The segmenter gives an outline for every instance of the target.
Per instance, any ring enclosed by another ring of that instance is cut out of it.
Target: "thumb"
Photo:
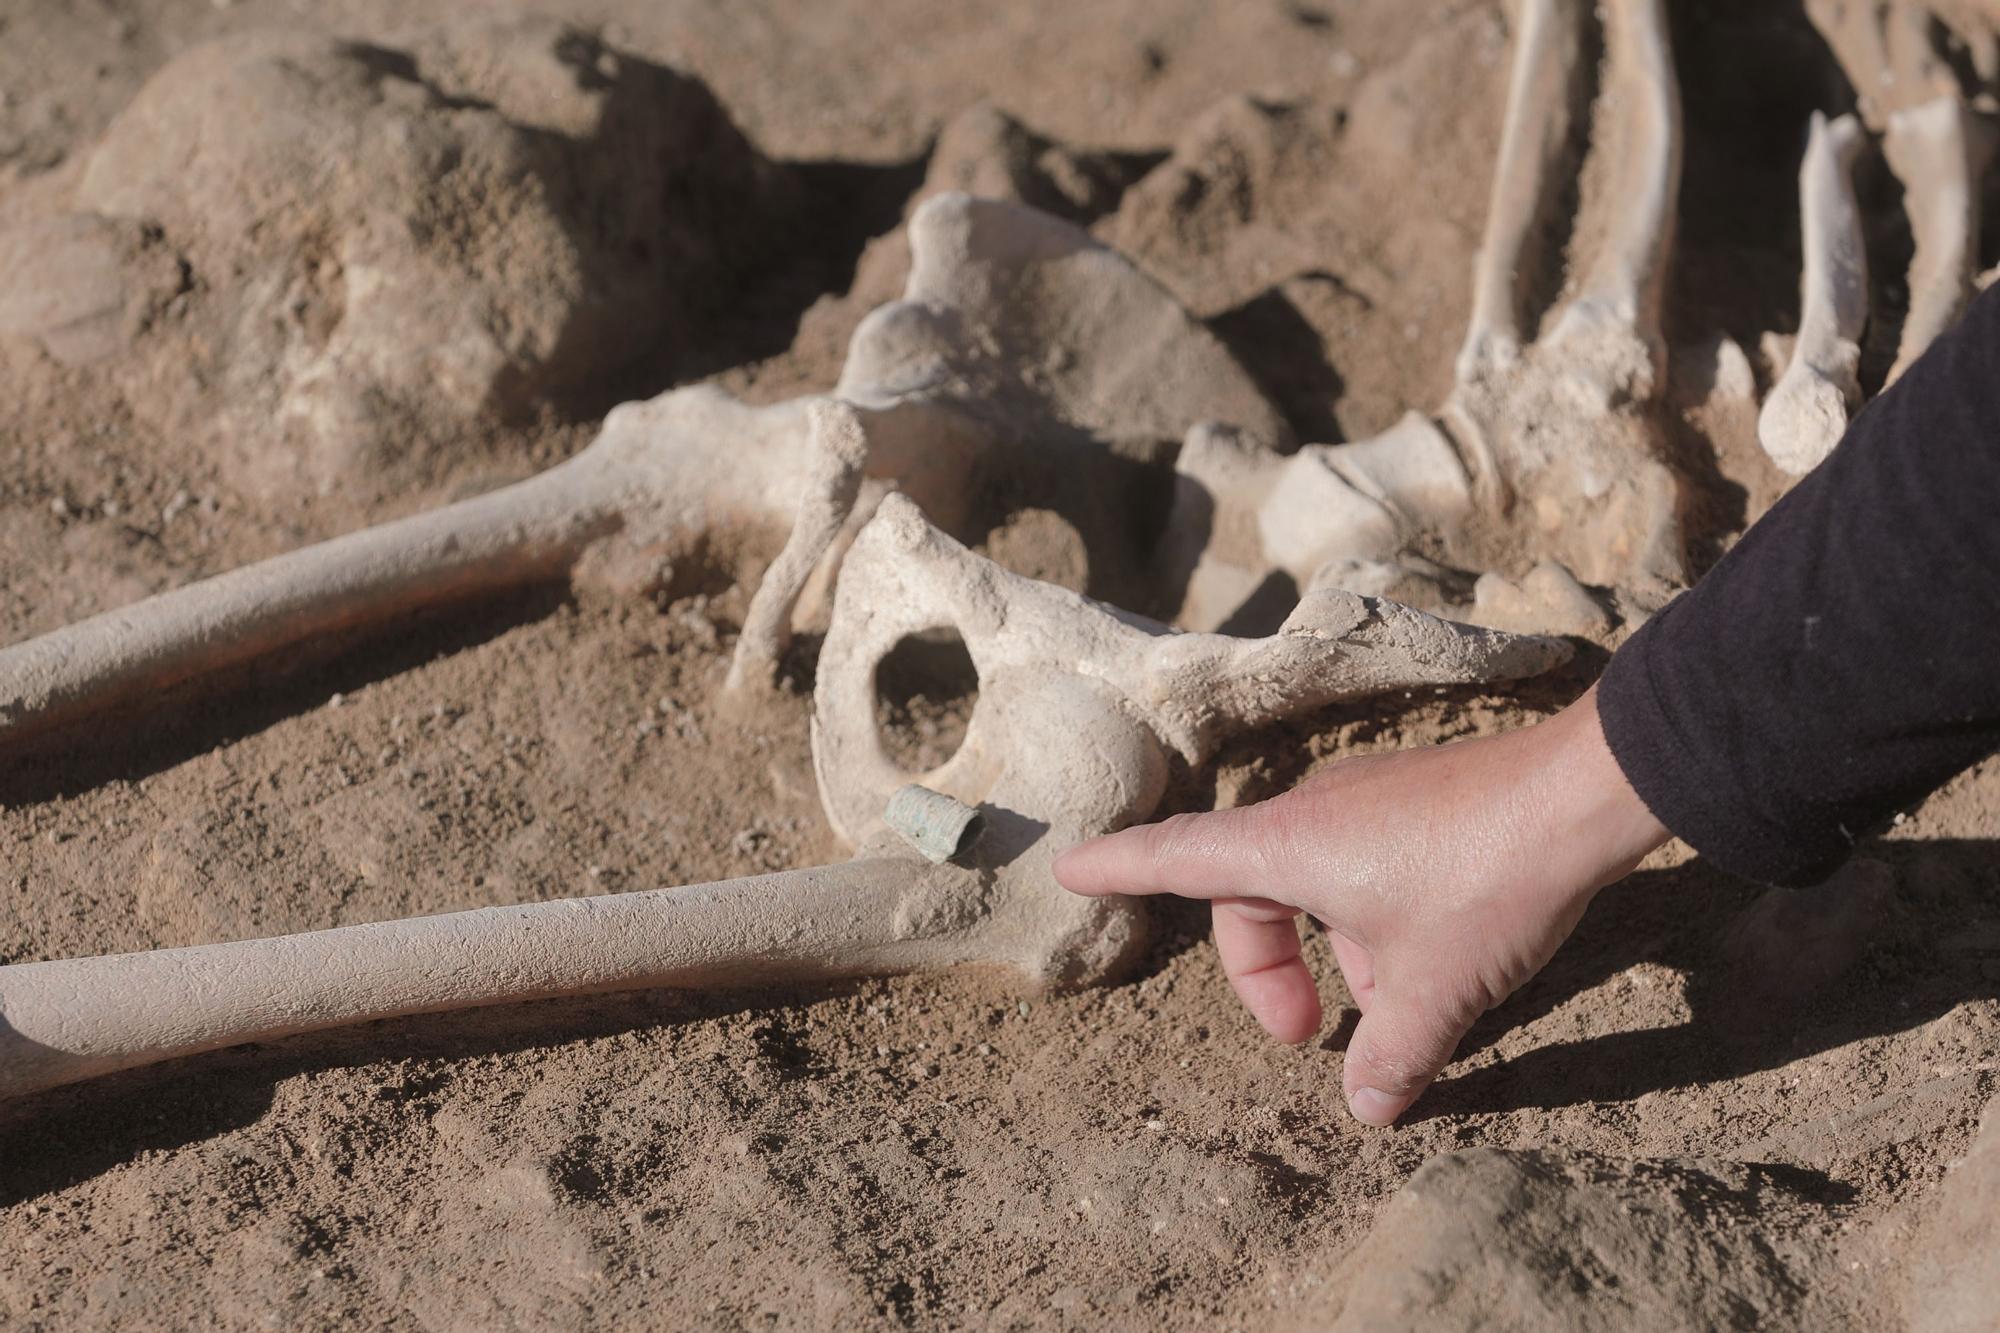
[[[1386,1128],[1416,1101],[1448,1062],[1478,1014],[1478,1009],[1409,987],[1397,988],[1379,982],[1371,1004],[1359,1021],[1347,1045],[1342,1082],[1351,1113],[1364,1124]]]

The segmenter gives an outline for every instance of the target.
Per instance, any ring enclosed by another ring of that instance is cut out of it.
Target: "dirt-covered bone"
[[[1094,574],[1092,590],[1133,602],[1144,581],[1143,458],[1206,417],[1234,420],[1268,440],[1283,439],[1284,424],[1223,346],[1148,277],[1077,228],[1026,207],[946,193],[918,210],[909,227],[914,263],[905,298],[874,313],[857,329],[838,392],[846,407],[811,398],[754,408],[702,385],[614,409],[592,446],[549,472],[498,492],[277,557],[0,650],[0,744],[145,692],[202,676],[328,631],[374,622],[431,603],[572,572],[589,551],[609,548],[617,558],[594,562],[632,584],[722,526],[746,525],[792,532],[753,602],[730,680],[735,688],[771,680],[787,641],[794,602],[839,541],[866,474],[896,485],[950,531],[973,541],[1008,507],[1039,506],[1064,516],[1081,536]]]
[[[923,203],[908,223],[913,263],[902,299],[877,309],[858,326],[835,395],[862,415],[869,475],[890,479],[937,523],[963,540],[973,541],[1012,511],[1036,507],[1062,516],[1082,539],[1093,593],[1130,606],[1150,600],[1154,579],[1146,565],[1145,466],[1200,420],[1225,419],[1267,446],[1288,440],[1284,421],[1220,341],[1129,260],[1062,220],[1023,205],[946,192]],[[791,612],[806,577],[839,542],[843,519],[857,502],[858,472],[831,465],[806,483],[787,548],[760,590],[729,678],[736,689],[772,678]]]
[[[1325,703],[1425,685],[1506,680],[1540,673],[1568,658],[1563,642],[1477,630],[1343,592],[1309,596],[1275,636],[1254,640],[1179,632],[1003,570],[939,532],[904,496],[890,496],[853,546],[838,593],[817,690],[813,748],[824,804],[837,829],[862,850],[849,862],[685,888],[491,908],[261,940],[0,968],[0,1096],[15,1095],[217,1047],[385,1017],[619,988],[724,986],[984,964],[1008,966],[1040,985],[1083,985],[1114,975],[1144,938],[1139,904],[1064,894],[1047,868],[1057,849],[1147,817],[1161,798],[1172,763],[1201,763],[1227,736]],[[981,691],[963,747],[932,774],[902,774],[885,754],[875,718],[875,676],[882,659],[909,634],[941,628],[959,633],[981,675]],[[900,844],[882,821],[894,795],[913,780],[984,813],[987,833],[958,863],[934,863]]]
[[[486,495],[314,545],[113,610],[0,651],[0,746],[331,632],[374,623],[417,608],[565,575],[594,551],[599,569],[617,579],[643,584],[711,527],[727,523],[782,523],[797,506],[804,450],[812,446],[807,399],[766,407],[747,406],[717,389],[699,386],[613,409],[590,447],[545,473]]]
[[[1186,576],[1180,622],[1199,627],[1245,622],[1259,604],[1284,605],[1283,590],[1350,576],[1367,590],[1429,577],[1412,548],[1436,547],[1462,568],[1558,563],[1588,584],[1609,585],[1642,610],[1661,601],[1684,575],[1675,478],[1661,458],[1655,400],[1665,377],[1658,302],[1670,250],[1680,167],[1678,94],[1659,0],[1620,0],[1604,6],[1605,56],[1566,287],[1539,336],[1530,336],[1523,277],[1561,184],[1551,178],[1581,95],[1582,28],[1588,7],[1573,0],[1530,0],[1524,8],[1485,239],[1475,268],[1473,316],[1450,397],[1431,417],[1413,413],[1377,439],[1280,455],[1243,432],[1206,427],[1189,435],[1178,464],[1181,481],[1167,543],[1168,563]]]
[[[695,386],[611,410],[591,448],[537,477],[471,500],[317,544],[88,619],[0,652],[0,744],[331,631],[433,603],[572,572],[592,549],[613,552],[595,564],[634,584],[720,526],[749,524],[793,532],[755,595],[729,680],[734,690],[773,679],[807,578],[838,548],[865,473],[895,484],[953,533],[977,539],[1009,508],[1038,505],[1063,515],[1083,538],[1094,590],[1136,601],[1144,583],[1144,461],[1200,420],[1225,417],[1277,441],[1285,426],[1226,348],[1148,277],[1083,231],[1026,207],[947,193],[923,205],[909,224],[914,264],[905,297],[861,322],[837,391],[846,407],[815,398],[748,407],[713,387]]]
[[[1807,0],[1806,13],[1832,50],[1854,90],[1858,113],[1868,129],[1881,136],[1884,159],[1901,185],[1914,244],[1907,275],[1908,305],[1887,383],[1892,383],[1958,315],[1973,292],[1980,227],[1978,178],[1992,149],[1992,136],[1979,111],[1991,112],[1993,88],[2000,77],[2000,25],[1990,7],[1947,0]]]
[[[700,82],[610,48],[595,36],[544,18],[460,24],[393,49],[280,28],[192,47],[154,75],[81,165],[70,220],[28,224],[0,249],[26,262],[0,266],[0,328],[37,335],[63,360],[103,360],[157,427],[218,440],[241,483],[271,493],[376,487],[395,463],[436,445],[437,426],[525,415],[549,397],[602,381],[644,353],[670,371],[693,360],[694,332],[738,297],[747,266],[769,252],[798,194],[791,176],[755,152]],[[78,316],[119,315],[80,329]]]
[[[1885,159],[1905,187],[1905,205],[1915,245],[1907,275],[1909,306],[1887,383],[1893,383],[1961,313],[1975,291],[1980,225],[1980,176],[1992,148],[1989,128],[1975,122],[1965,101],[1954,94],[1892,114],[1883,142]]]
[[[1865,140],[1859,122],[1851,115],[1830,121],[1815,112],[1800,177],[1803,259],[1800,326],[1789,364],[1761,409],[1757,431],[1763,448],[1781,469],[1796,476],[1809,472],[1842,437],[1849,417],[1860,401],[1860,342],[1868,317],[1868,272],[1862,225],[1853,182],[1854,163]]]

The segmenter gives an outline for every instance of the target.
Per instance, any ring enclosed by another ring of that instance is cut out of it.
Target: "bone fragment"
[[[868,459],[868,441],[860,421],[851,406],[835,401],[820,401],[809,406],[810,440],[799,488],[798,508],[784,546],[761,580],[749,606],[725,684],[725,691],[735,695],[753,684],[768,685],[774,682],[781,660],[792,639],[792,612],[809,580],[838,539],[859,494]]]
[[[1481,575],[1475,586],[1471,619],[1476,623],[1500,630],[1532,626],[1536,632],[1555,632],[1584,637],[1599,636],[1610,629],[1610,617],[1581,584],[1560,564],[1544,561],[1517,582],[1493,572]]]
[[[0,968],[0,1096],[15,1095],[209,1049],[390,1016],[636,987],[734,985],[993,963],[1047,985],[1100,981],[1130,960],[1144,936],[1137,903],[1063,894],[1048,871],[1057,849],[1148,816],[1165,790],[1170,761],[1200,763],[1229,735],[1333,700],[1427,684],[1518,678],[1563,662],[1567,645],[1470,629],[1348,593],[1318,594],[1302,603],[1280,634],[1261,641],[1182,633],[997,568],[929,524],[906,497],[890,495],[855,544],[838,592],[815,701],[814,756],[829,817],[863,851],[851,862],[687,888],[495,908],[238,943]],[[886,757],[875,722],[874,679],[882,657],[908,634],[948,627],[960,632],[981,674],[981,694],[962,747],[921,785],[984,815],[989,830],[963,864],[930,864],[905,850],[884,850],[885,805],[895,821],[910,804],[889,799],[912,780]]]
[[[534,478],[477,498],[307,547],[106,613],[0,651],[0,745],[329,632],[382,621],[404,611],[565,574],[592,544],[613,535],[632,548],[662,545],[723,519],[782,521],[796,503],[798,442],[805,438],[805,400],[766,408],[744,406],[715,388],[695,387],[613,410],[595,442],[576,457]]]
[[[1543,220],[1551,195],[1548,177],[1563,155],[1571,127],[1574,90],[1580,69],[1583,8],[1576,0],[1523,0],[1517,26],[1513,68],[1482,243],[1475,262],[1471,320],[1455,368],[1460,380],[1470,380],[1512,362],[1522,343],[1523,256]]]
[[[1891,169],[1905,187],[1905,201],[1915,245],[1908,273],[1909,307],[1887,384],[1895,381],[1961,313],[1972,294],[1980,226],[1979,177],[1990,147],[1989,137],[1974,123],[1963,99],[1953,94],[1890,115],[1882,146]]]
[[[1469,472],[1449,438],[1430,420],[1412,412],[1378,438],[1343,446],[1310,445],[1289,456],[1275,454],[1251,436],[1210,424],[1190,432],[1177,463],[1180,491],[1163,556],[1166,566],[1187,572],[1178,623],[1203,630],[1222,625],[1276,572],[1303,588],[1327,565],[1390,560],[1420,532],[1454,524],[1473,508]]]
[[[1853,184],[1853,168],[1864,139],[1858,119],[1845,115],[1832,121],[1815,112],[1800,177],[1804,261],[1799,334],[1788,366],[1761,410],[1758,426],[1759,440],[1776,465],[1793,476],[1809,472],[1838,442],[1860,400],[1859,343],[1868,315],[1868,274],[1861,222]]]
[[[959,857],[983,830],[984,818],[977,808],[915,783],[901,787],[891,796],[883,816],[886,825],[932,864],[943,864]]]
[[[1951,24],[1944,8],[1921,0],[1805,0],[1805,14],[1829,46],[1853,89],[1860,117],[1872,132],[1883,132],[1894,114],[1961,91],[1956,73],[1932,38],[1950,33],[1967,40],[1976,34]],[[1980,78],[1993,78],[1989,33],[1983,53],[1973,41],[1973,60]]]

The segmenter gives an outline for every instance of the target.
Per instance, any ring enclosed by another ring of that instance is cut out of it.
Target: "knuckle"
[[[1357,1033],[1358,1058],[1370,1074],[1369,1083],[1385,1092],[1405,1093],[1425,1085],[1449,1062],[1466,1025],[1458,1023],[1449,1012],[1420,1012],[1401,1015],[1392,1023],[1364,1024],[1364,1031]]]
[[[1146,827],[1142,847],[1149,871],[1156,883],[1173,879],[1182,862],[1198,850],[1200,814],[1180,813]]]

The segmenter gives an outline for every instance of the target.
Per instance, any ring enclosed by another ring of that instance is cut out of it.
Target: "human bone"
[[[683,548],[689,537],[721,522],[775,521],[793,509],[801,441],[809,441],[806,400],[766,407],[748,407],[718,389],[697,386],[612,410],[595,442],[575,457],[536,477],[476,498],[320,543],[107,612],[0,651],[0,743],[12,742],[329,632],[381,621],[408,610],[565,575],[591,550],[616,547],[615,567],[642,570],[645,557]]]
[[[1473,629],[1344,592],[1309,595],[1277,634],[1260,640],[1184,633],[1000,569],[929,524],[907,497],[889,496],[857,540],[846,562],[816,686],[813,753],[828,818],[860,852],[849,862],[684,888],[498,907],[260,940],[0,968],[0,1095],[14,1095],[209,1049],[377,1018],[620,988],[721,986],[997,963],[1046,986],[1102,981],[1128,962],[1144,936],[1139,904],[1064,894],[1048,871],[1057,850],[1148,817],[1162,796],[1172,763],[1201,763],[1226,737],[1326,703],[1430,685],[1514,679],[1548,670],[1570,656],[1564,642]],[[933,773],[905,774],[886,755],[875,719],[875,674],[883,657],[908,635],[941,628],[958,632],[980,674],[981,691],[962,748]],[[896,793],[913,781],[984,814],[988,829],[964,864],[935,863],[897,842],[883,821]]]
[[[1585,7],[1574,0],[1530,0],[1523,14],[1485,238],[1475,267],[1473,315],[1447,402],[1433,415],[1412,413],[1377,439],[1281,454],[1247,433],[1209,426],[1190,433],[1177,465],[1181,477],[1167,544],[1168,563],[1185,577],[1179,622],[1202,628],[1227,624],[1273,579],[1310,587],[1322,570],[1406,566],[1414,548],[1432,543],[1476,569],[1505,558],[1492,539],[1503,531],[1531,563],[1557,562],[1585,583],[1609,586],[1642,610],[1663,600],[1684,576],[1674,477],[1660,457],[1655,401],[1665,376],[1658,301],[1669,253],[1680,163],[1678,98],[1659,0],[1623,0],[1604,6],[1607,54],[1577,235],[1594,239],[1595,253],[1572,264],[1569,285],[1540,337],[1527,336],[1519,278],[1540,217],[1558,192],[1550,176],[1578,91]]]
[[[464,426],[527,414],[552,396],[602,380],[645,350],[668,368],[690,363],[693,332],[735,296],[748,265],[766,251],[797,192],[789,175],[757,154],[702,84],[547,19],[461,24],[390,49],[284,29],[231,37],[188,49],[149,80],[81,165],[61,248],[45,224],[30,224],[0,252],[34,245],[42,263],[0,266],[0,327],[38,335],[60,359],[111,360],[112,378],[144,388],[127,396],[157,427],[218,438],[239,479],[268,492],[367,488],[396,461],[434,446],[409,420]],[[145,305],[120,328],[77,329],[74,315],[124,309]],[[50,292],[67,308],[8,320],[7,309]]]
[[[1991,150],[1990,134],[1975,122],[1963,98],[1951,95],[1892,113],[1883,142],[1885,160],[1906,189],[1905,206],[1915,245],[1908,273],[1909,307],[1887,383],[1893,383],[1961,313],[1974,292],[1980,225],[1979,177]]]
[[[1857,112],[1870,130],[1881,134],[1895,114],[1943,98],[1968,95],[1949,48],[1961,50],[1970,78],[1987,89],[2000,79],[2000,47],[1991,6],[1980,0],[1805,0],[1804,13],[1832,52],[1854,91]]]
[[[1843,436],[1849,416],[1860,403],[1860,340],[1868,317],[1868,270],[1861,220],[1853,183],[1854,164],[1864,140],[1859,121],[1850,115],[1830,121],[1815,112],[1800,177],[1803,258],[1800,326],[1789,364],[1762,407],[1758,425],[1759,443],[1782,470],[1798,476],[1810,471]]]
[[[1284,422],[1220,342],[1132,263],[1072,225],[1027,207],[947,191],[920,206],[908,224],[913,260],[903,299],[876,309],[858,326],[834,396],[858,413],[872,475],[891,480],[944,528],[970,539],[1005,513],[981,513],[979,497],[998,494],[1004,510],[1043,509],[1067,519],[1084,544],[1093,590],[1130,605],[1148,600],[1151,578],[1133,509],[1135,479],[1145,463],[1200,420],[1227,419],[1262,441],[1286,441]],[[849,473],[817,475],[804,489],[791,541],[758,596],[757,629],[743,638],[729,678],[736,689],[770,679],[782,635],[770,631],[787,620],[807,573],[837,548],[841,513],[856,503]]]
[[[1992,137],[1979,112],[1991,110],[1993,86],[2000,77],[2000,33],[1990,8],[1948,0],[1807,0],[1806,14],[1827,42],[1854,89],[1858,115],[1869,130],[1881,136],[1884,159],[1902,187],[1914,245],[1906,278],[1909,300],[1894,360],[1884,384],[1892,384],[1955,319],[1974,291],[1980,221],[1979,176],[1992,149]],[[1765,441],[1781,465],[1792,471],[1803,455],[1782,439]],[[1803,202],[1808,216],[1819,201],[1809,195]],[[1808,240],[1807,266],[1814,261]],[[1954,45],[1965,58],[1954,61]]]
[[[730,681],[738,687],[770,678],[786,642],[793,605],[814,569],[834,548],[865,471],[914,497],[946,528],[970,537],[983,523],[979,496],[1051,509],[1068,519],[1126,602],[1144,576],[1131,492],[1145,452],[1210,416],[1237,421],[1267,439],[1283,439],[1284,424],[1222,345],[1135,267],[1076,228],[1025,207],[946,194],[921,207],[910,226],[914,262],[905,298],[873,313],[856,332],[838,389],[842,410],[812,398],[748,407],[715,387],[694,386],[614,409],[590,447],[542,475],[485,496],[322,543],[146,600],[0,651],[0,739],[18,739],[144,692],[194,678],[326,631],[379,621],[416,607],[570,573],[590,551],[615,555],[596,564],[633,584],[722,524],[790,528],[793,533],[754,602]]]

